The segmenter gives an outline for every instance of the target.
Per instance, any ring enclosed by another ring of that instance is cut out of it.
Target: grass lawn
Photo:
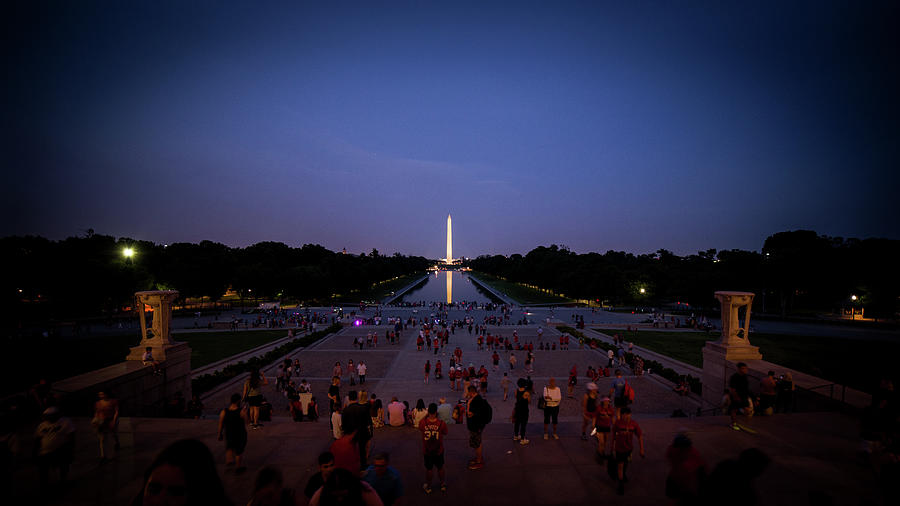
[[[125,360],[130,348],[141,343],[138,331],[129,334],[107,335],[76,339],[54,340],[39,339],[8,343],[2,359],[3,370],[9,373],[0,392],[3,396],[27,389],[42,376],[55,381],[114,364]],[[191,364],[193,368],[199,367],[286,336],[287,328],[277,330],[243,331],[233,332],[229,331],[202,333],[198,332],[173,334],[173,339],[188,342],[192,349]]]
[[[187,342],[191,348],[191,367],[195,369],[242,352],[287,336],[288,329],[251,331],[250,330],[238,331],[179,333],[173,335],[173,339]]]
[[[753,333],[750,338],[752,345],[759,346],[764,360],[822,378],[830,382],[835,382],[868,392],[872,392],[879,382],[878,371],[896,374],[895,357],[900,356],[900,342],[848,339],[827,337]],[[702,365],[702,348],[708,340],[718,340],[719,333],[646,331],[640,330],[636,335],[629,333],[625,339],[635,344],[698,367]],[[608,329],[596,329],[607,334],[616,332]]]
[[[374,284],[367,289],[343,295],[337,299],[343,302],[350,302],[357,303],[361,301],[380,301],[384,299],[394,292],[403,288],[417,279],[427,275],[424,271],[401,276],[395,279],[385,280]]]
[[[496,290],[507,295],[521,304],[551,304],[556,303],[560,304],[573,302],[573,300],[553,294],[548,293],[516,283],[503,280],[485,273],[479,272],[471,273],[480,281],[490,286]]]

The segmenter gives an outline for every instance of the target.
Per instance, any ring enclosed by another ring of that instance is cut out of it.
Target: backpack
[[[635,392],[633,388],[626,382],[624,389],[624,393],[623,391],[624,396],[629,403],[633,402],[635,397]]]

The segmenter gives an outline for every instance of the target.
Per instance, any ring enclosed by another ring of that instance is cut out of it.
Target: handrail
[[[846,403],[846,392],[847,386],[843,384],[831,383],[810,387],[801,387],[799,386],[795,388],[811,392],[823,388],[830,388],[829,395],[829,399],[835,400],[835,387],[838,386],[841,388],[840,402]]]

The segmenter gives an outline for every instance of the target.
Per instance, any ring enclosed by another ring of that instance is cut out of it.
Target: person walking
[[[505,402],[508,398],[508,394],[509,390],[510,380],[507,373],[505,371],[503,377],[500,382],[503,393],[503,401]]]
[[[423,489],[427,495],[432,492],[433,469],[437,467],[441,493],[447,491],[444,467],[444,448],[443,441],[448,433],[448,427],[446,422],[438,417],[438,407],[434,402],[428,405],[428,415],[420,423],[418,427],[423,437],[424,464],[426,471],[426,477]]]
[[[426,360],[426,362],[424,366],[424,383],[427,384],[428,382],[431,370],[431,365],[430,360]]]
[[[628,406],[628,400],[625,394],[625,389],[627,382],[623,377],[623,372],[619,369],[615,369],[615,377],[612,381],[611,387],[609,391],[609,396],[613,399],[613,403],[616,412],[616,416],[618,417],[622,409]]]
[[[531,395],[527,388],[527,380],[519,378],[517,382],[517,389],[515,395],[515,403],[513,412],[514,434],[514,441],[519,441],[522,446],[526,445],[530,442],[526,437],[526,428],[529,416],[529,407]]]
[[[640,426],[631,417],[631,409],[627,406],[621,409],[621,416],[614,422],[612,427],[613,451],[613,458],[616,464],[618,485],[617,492],[620,495],[624,495],[627,478],[627,468],[632,459],[634,436],[637,436],[639,445],[639,454],[643,459],[645,455],[644,445],[642,432]]]
[[[241,396],[235,393],[230,397],[230,405],[220,412],[218,428],[218,441],[225,440],[226,452],[226,468],[235,467],[235,474],[241,474],[246,471],[246,467],[242,465],[242,457],[247,445],[247,433],[245,424],[246,412],[240,408]]]
[[[582,402],[582,417],[581,436],[582,440],[589,440],[585,429],[590,425],[593,433],[594,426],[593,426],[596,413],[598,406],[598,386],[592,382],[587,384],[587,391],[583,397]]]
[[[105,442],[107,434],[111,434],[113,438],[115,451],[118,452],[120,445],[117,430],[118,426],[119,408],[117,399],[103,391],[98,391],[98,399],[95,403],[94,415],[92,422],[98,435],[99,443],[99,451],[101,462],[106,462]]]
[[[259,422],[259,414],[263,399],[261,387],[269,384],[265,376],[260,373],[259,369],[253,369],[250,373],[250,377],[245,381],[243,391],[242,398],[249,404],[249,417],[251,428],[255,429],[263,426]]]
[[[574,363],[571,369],[570,369],[568,382],[567,383],[567,398],[574,398],[574,389],[577,384],[577,367]]]
[[[615,410],[610,406],[611,402],[609,397],[603,397],[600,401],[600,405],[595,412],[594,424],[598,441],[597,448],[597,453],[599,458],[605,458],[608,446],[607,442],[611,429],[613,419],[615,415]]]
[[[544,387],[542,394],[546,404],[544,410],[544,418],[543,437],[546,441],[549,438],[548,433],[548,426],[552,423],[552,438],[559,439],[557,432],[558,418],[562,396],[562,391],[556,384],[555,378],[550,377],[548,385]]]

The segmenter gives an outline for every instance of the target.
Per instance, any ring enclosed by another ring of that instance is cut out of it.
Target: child
[[[503,401],[506,401],[508,399],[508,395],[510,380],[508,376],[508,373],[504,373],[503,377],[501,380],[501,388],[502,386],[504,396],[503,397]]]
[[[331,416],[332,430],[334,439],[336,440],[340,439],[343,435],[341,425],[341,414],[340,407],[337,407]]]
[[[316,397],[312,397],[307,407],[307,415],[310,420],[314,422],[318,420],[319,415],[317,405],[317,401]],[[336,410],[339,403],[335,403]]]
[[[298,396],[290,402],[290,413],[294,422],[299,422],[303,420],[302,404]]]
[[[153,366],[153,373],[156,375],[160,375],[159,362],[155,360],[152,354],[152,347],[149,346],[145,348],[145,351],[142,355],[142,364],[145,366]]]

